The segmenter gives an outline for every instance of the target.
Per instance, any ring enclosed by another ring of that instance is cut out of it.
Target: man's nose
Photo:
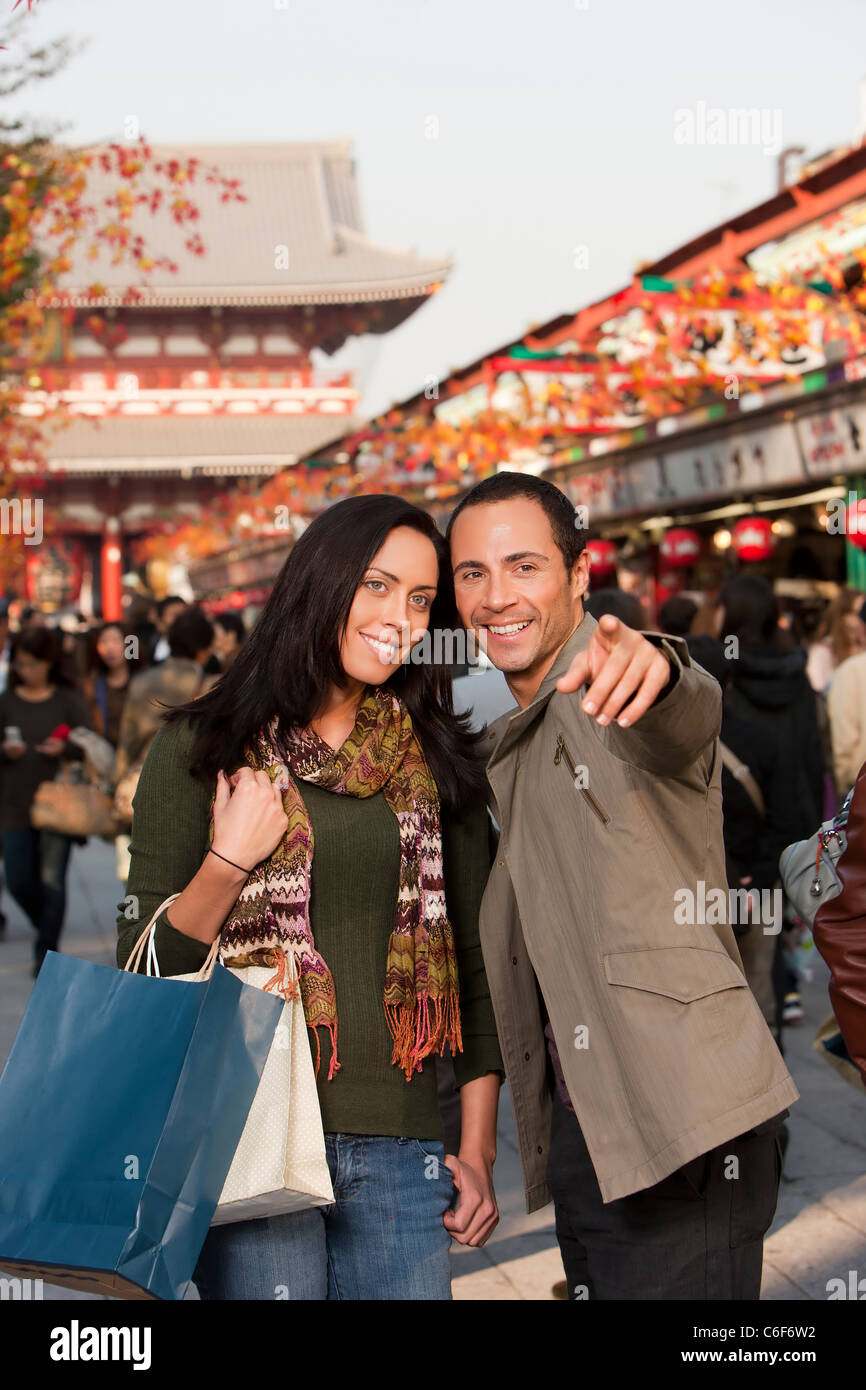
[[[489,609],[499,612],[511,606],[515,598],[512,584],[508,575],[491,573],[488,578],[486,589],[483,596],[483,605]]]

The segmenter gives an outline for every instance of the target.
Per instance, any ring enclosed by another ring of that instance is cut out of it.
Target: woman
[[[0,726],[3,738],[0,763],[0,824],[8,890],[29,918],[36,932],[33,973],[37,975],[47,950],[57,950],[66,909],[66,876],[73,839],[59,832],[33,829],[30,822],[30,809],[38,785],[55,778],[60,757],[80,760],[82,754],[55,731],[62,727],[90,726],[90,715],[86,702],[64,673],[62,648],[54,630],[35,626],[18,635],[12,644],[9,687],[0,697]]]
[[[83,692],[91,707],[92,728],[117,749],[120,725],[130,680],[140,664],[133,655],[127,656],[124,628],[120,623],[110,622],[89,634],[86,673],[83,685]]]
[[[498,1219],[492,1187],[496,1113],[502,1067],[478,938],[477,917],[489,865],[483,765],[463,721],[452,714],[448,668],[405,660],[425,628],[456,625],[447,548],[429,516],[394,496],[367,496],[338,503],[313,522],[288,556],[259,620],[228,672],[205,694],[170,713],[152,745],[137,791],[128,890],[139,911],[135,923],[119,918],[118,962],[123,965],[143,924],[170,893],[184,890],[158,920],[154,942],[163,975],[197,970],[217,934],[226,966],[257,962],[262,949],[289,951],[297,961],[336,1202],[331,1207],[210,1229],[194,1277],[204,1298],[272,1299],[279,1285],[294,1299],[449,1299],[449,1237],[480,1246]],[[460,1154],[445,1156],[436,1101],[434,1056],[448,1044],[463,1102]]]
[[[215,637],[214,642],[214,649],[223,673],[233,664],[246,638],[246,630],[243,620],[238,613],[225,612],[214,618]]]
[[[845,659],[866,649],[866,625],[859,614],[865,600],[861,592],[843,587],[824,612],[808,654],[807,673],[812,687],[818,695],[823,695],[835,670]]]

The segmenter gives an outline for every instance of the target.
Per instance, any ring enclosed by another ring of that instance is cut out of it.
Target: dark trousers
[[[547,1179],[554,1198],[557,1237],[565,1269],[569,1300],[758,1300],[761,1282],[763,1239],[775,1212],[782,1164],[776,1121],[727,1142],[683,1166],[658,1184],[604,1205],[580,1125],[555,1092]]]
[[[72,841],[68,836],[53,831],[26,829],[7,830],[2,837],[7,890],[28,917],[37,932],[34,953],[35,964],[40,965],[47,950],[57,950],[66,908],[66,877]]]

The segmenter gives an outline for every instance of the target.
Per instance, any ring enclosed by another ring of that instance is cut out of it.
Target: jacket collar
[[[554,692],[558,679],[565,674],[574,658],[587,647],[597,624],[596,620],[584,610],[582,620],[561,649],[530,704],[514,713],[502,715],[490,725],[488,732],[488,768],[508,751],[543,711]]]

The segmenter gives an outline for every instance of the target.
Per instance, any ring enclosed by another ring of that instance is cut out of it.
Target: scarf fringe
[[[411,1003],[385,1004],[384,1008],[389,1031],[394,1041],[391,1063],[400,1067],[408,1082],[414,1073],[423,1071],[422,1061],[435,1052],[442,1056],[447,1042],[452,1053],[463,1051],[462,1033],[458,997],[450,988],[446,995],[431,1000],[427,994],[417,998]],[[432,1027],[430,1015],[431,1003],[433,1011]]]

